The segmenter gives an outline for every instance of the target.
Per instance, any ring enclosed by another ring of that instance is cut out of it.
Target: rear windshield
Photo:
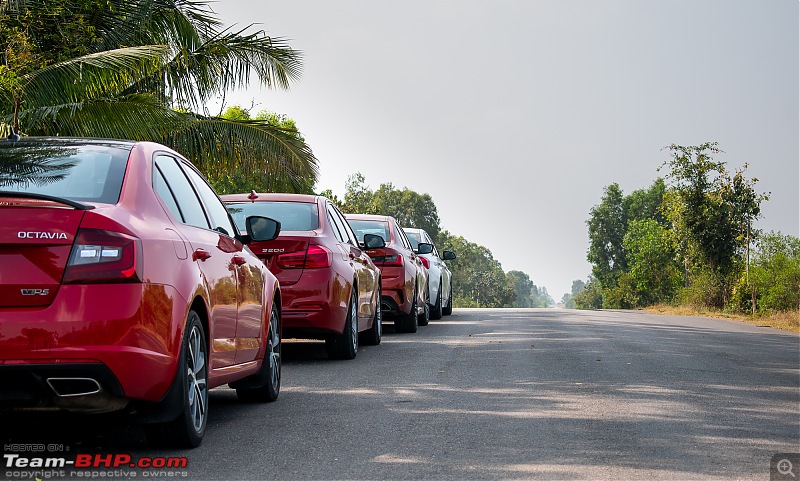
[[[388,222],[383,221],[361,220],[356,220],[348,219],[347,221],[355,233],[359,242],[363,242],[365,234],[372,234],[381,236],[387,244],[390,240],[390,239]]]
[[[34,193],[72,200],[113,204],[118,202],[126,166],[130,152],[130,148],[107,145],[61,145],[0,143],[0,190],[5,191]]]
[[[281,222],[281,231],[308,231],[317,229],[319,225],[318,214],[318,208],[316,203],[289,202],[250,202],[246,203],[227,203],[226,205],[240,231],[246,231],[245,221],[248,216],[261,216],[271,218]]]
[[[420,235],[419,233],[406,231],[404,230],[405,233],[407,237],[411,243],[413,249],[417,250],[421,241],[420,239]]]

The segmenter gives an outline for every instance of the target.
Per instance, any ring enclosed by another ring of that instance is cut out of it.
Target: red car
[[[208,414],[208,389],[228,383],[246,400],[273,401],[279,396],[281,368],[280,294],[277,280],[245,245],[252,239],[267,239],[278,234],[280,224],[267,218],[249,218],[250,236],[241,236],[221,201],[194,167],[174,151],[155,143],[104,140],[31,138],[0,143],[0,302],[0,411],[44,411],[107,412],[128,410],[144,422],[148,437],[160,443],[193,447],[202,441]]]
[[[395,329],[400,332],[416,332],[419,326],[427,326],[429,319],[427,270],[419,259],[406,235],[394,218],[389,216],[354,214],[346,214],[346,219],[356,234],[359,241],[363,242],[366,235],[370,234],[382,237],[386,243],[385,247],[367,251],[382,274],[382,306],[384,313],[395,318]],[[419,253],[430,253],[433,246],[429,244],[420,244]]]
[[[264,215],[278,220],[282,226],[281,234],[274,240],[250,244],[253,250],[277,277],[281,283],[284,336],[289,337],[325,340],[330,358],[351,359],[356,358],[360,337],[362,342],[375,345],[380,343],[382,332],[381,289],[380,272],[362,249],[344,218],[334,204],[325,197],[299,194],[253,194],[226,195],[222,197],[241,230],[248,215]],[[375,235],[367,240],[375,246],[382,246],[384,241]]]

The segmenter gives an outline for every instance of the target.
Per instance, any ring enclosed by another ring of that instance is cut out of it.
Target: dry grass
[[[684,316],[698,316],[740,321],[761,326],[767,326],[789,331],[800,332],[800,310],[781,312],[770,315],[756,316],[755,317],[738,314],[733,314],[717,310],[682,305],[680,306],[672,306],[663,304],[659,304],[645,309],[648,313]]]

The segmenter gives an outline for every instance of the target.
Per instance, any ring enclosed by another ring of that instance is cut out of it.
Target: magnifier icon
[[[781,459],[777,464],[777,471],[782,475],[790,475],[794,478],[797,478],[793,472],[793,466],[792,462],[787,459]]]

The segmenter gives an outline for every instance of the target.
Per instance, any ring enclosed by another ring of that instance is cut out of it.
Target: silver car
[[[434,245],[432,239],[425,230],[416,228],[403,228],[412,246],[428,269],[428,280],[429,302],[433,302],[430,306],[430,319],[439,319],[444,315],[450,315],[452,311],[452,274],[443,260],[451,260],[456,258],[456,254],[451,251],[443,251],[441,258],[435,245],[430,253],[419,252],[419,243]]]

